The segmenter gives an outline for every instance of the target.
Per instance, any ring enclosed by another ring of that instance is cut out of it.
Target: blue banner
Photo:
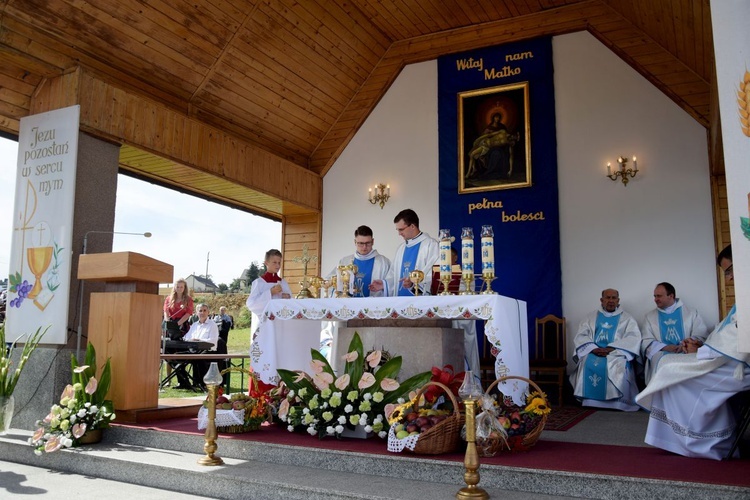
[[[439,227],[449,229],[456,240],[453,247],[460,248],[461,227],[472,227],[475,239],[475,273],[481,273],[481,258],[478,244],[482,225],[493,226],[496,277],[491,287],[500,294],[526,301],[528,306],[530,352],[534,352],[535,318],[550,314],[562,316],[560,250],[554,88],[551,38],[543,38],[441,57],[438,61],[439,165]]]

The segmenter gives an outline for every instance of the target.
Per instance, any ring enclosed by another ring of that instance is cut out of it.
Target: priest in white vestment
[[[429,294],[431,289],[433,266],[439,258],[439,245],[437,241],[419,229],[419,218],[413,210],[405,209],[398,213],[394,219],[395,228],[404,241],[397,250],[388,279],[381,282],[374,282],[374,290],[385,289],[385,294],[391,296],[413,296],[413,283],[409,277],[410,272],[417,270],[424,272],[424,280],[419,284],[420,294]]]
[[[642,330],[642,349],[641,354],[645,364],[645,382],[648,384],[662,359],[669,355],[678,355],[687,353],[688,339],[701,345],[705,340],[707,333],[707,328],[703,320],[696,310],[685,305],[676,295],[675,287],[666,281],[655,286],[654,298],[657,308],[647,313]]]
[[[351,288],[359,288],[362,296],[367,297],[379,297],[388,295],[387,290],[376,290],[372,283],[377,280],[385,284],[391,268],[391,263],[388,258],[380,254],[373,248],[374,240],[372,229],[365,225],[357,227],[354,233],[355,252],[340,259],[339,265],[344,266],[352,264],[356,265],[358,270]],[[336,268],[328,274],[329,278],[338,274]],[[337,291],[344,285],[337,280]]]
[[[606,289],[602,293],[600,309],[588,315],[582,322],[574,339],[575,351],[574,361],[578,363],[577,369],[569,376],[576,397],[585,406],[631,411],[638,411],[639,407],[633,401],[638,391],[635,376],[635,364],[639,362],[641,338],[641,334],[637,323],[633,316],[619,308],[619,291],[612,289]]]
[[[750,389],[750,354],[738,352],[738,330],[735,305],[726,317],[714,330],[700,347],[694,342],[688,342],[688,355],[665,357],[645,390],[636,397],[637,403],[650,412],[645,443],[685,456],[721,460],[727,455],[732,446],[737,420],[726,401],[736,393]],[[733,281],[731,251],[731,245],[720,253],[718,262],[725,274],[727,281]]]

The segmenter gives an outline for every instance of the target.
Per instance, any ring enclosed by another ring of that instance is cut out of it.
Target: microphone
[[[79,293],[79,313],[77,335],[76,358],[80,364],[81,361],[80,356],[80,348],[82,333],[83,300],[84,280],[80,280]],[[109,234],[111,235],[118,234],[142,236],[148,238],[152,236],[151,232],[138,233],[134,232],[106,231],[100,230],[90,230],[84,234],[82,250],[81,256],[87,254],[87,246],[88,236],[91,234]]]

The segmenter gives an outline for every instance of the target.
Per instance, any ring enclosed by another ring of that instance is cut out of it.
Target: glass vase
[[[0,435],[3,435],[7,433],[11,425],[11,422],[14,410],[14,398],[13,394],[8,396],[0,396]]]

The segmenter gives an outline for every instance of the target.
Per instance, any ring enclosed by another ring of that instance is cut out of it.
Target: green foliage
[[[18,368],[13,369],[13,354],[16,348],[18,341],[22,341],[26,335],[20,337],[13,342],[9,348],[6,348],[5,330],[4,325],[0,327],[0,344],[3,349],[2,358],[0,358],[0,396],[8,396],[12,395],[24,367],[30,356],[50,327],[49,326],[42,332],[41,327],[25,342],[19,358]]]

